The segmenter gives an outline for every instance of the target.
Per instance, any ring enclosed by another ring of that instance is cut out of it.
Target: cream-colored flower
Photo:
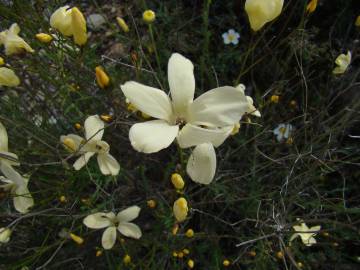
[[[50,19],[50,25],[54,28],[61,32],[65,36],[73,36],[74,41],[77,45],[81,46],[87,43],[87,32],[86,21],[83,15],[80,10],[76,7],[71,8],[68,6],[58,8],[51,16]]]
[[[9,29],[1,32],[0,35],[0,45],[4,44],[5,50],[5,54],[8,55],[17,54],[21,53],[25,51],[33,53],[34,51],[19,35],[20,31],[20,27],[15,23],[11,25]]]
[[[11,192],[9,193],[14,196],[13,200],[15,209],[21,213],[27,213],[30,207],[34,206],[34,201],[28,189],[29,178],[23,177],[9,165],[2,165],[2,172],[5,177],[0,177],[0,181],[6,184],[0,185],[0,187]]]
[[[8,145],[8,137],[6,129],[2,123],[0,121],[0,171],[5,172],[3,171],[8,169],[6,167],[17,166],[21,165],[20,164],[18,160],[18,156],[16,154],[9,152]]]
[[[245,11],[247,12],[249,19],[251,28],[255,31],[259,30],[267,23],[273,20],[279,16],[282,10],[284,0],[246,0],[245,5]]]
[[[174,202],[173,207],[173,213],[175,217],[178,222],[182,222],[186,219],[188,212],[188,206],[187,202],[185,198],[181,197]]]
[[[109,144],[102,140],[103,135],[104,131],[104,123],[97,114],[89,117],[85,120],[84,126],[85,132],[85,139],[75,134],[69,134],[65,136],[61,136],[60,140],[71,152],[75,152],[81,155],[75,162],[73,166],[75,170],[79,170],[86,165],[89,160],[93,155],[97,154],[97,159],[99,167],[101,171],[104,175],[116,175],[119,173],[120,167],[119,163],[116,160],[109,152],[110,148]]]
[[[95,229],[99,229],[106,228],[102,236],[102,245],[104,249],[111,249],[114,245],[116,241],[117,230],[123,235],[127,237],[138,239],[142,236],[141,229],[135,224],[130,222],[137,218],[141,209],[137,206],[132,206],[120,212],[116,216],[113,212],[103,213],[105,212],[100,212],[87,216],[83,221],[84,225],[90,228]]]
[[[291,236],[289,241],[291,246],[291,243],[295,238],[300,237],[305,246],[310,246],[316,243],[316,239],[314,237],[318,232],[321,228],[321,226],[314,226],[309,228],[304,222],[301,222],[300,225],[294,225],[293,228],[296,232]]]
[[[10,240],[10,239],[12,232],[9,228],[3,227],[1,228],[0,229],[0,244],[4,244],[9,242]]]
[[[239,121],[243,114],[247,112],[248,108],[248,102],[244,94],[233,87],[227,86],[217,88],[209,91],[194,100],[195,84],[195,80],[193,72],[193,63],[178,53],[174,53],[169,59],[168,70],[168,76],[172,100],[164,91],[132,81],[128,82],[121,86],[122,91],[131,104],[144,113],[158,119],[135,124],[131,128],[129,134],[130,140],[132,145],[137,151],[147,153],[155,153],[167,147],[176,139],[182,149],[200,144],[210,142],[216,147],[222,144],[232,131],[232,126]]]
[[[336,58],[335,62],[337,66],[337,67],[334,68],[333,73],[334,74],[344,74],[351,62],[351,60],[352,56],[350,51],[349,50],[345,56],[345,54],[341,54]]]
[[[6,67],[0,67],[0,86],[4,86],[13,87],[17,86],[20,84],[20,80],[13,70],[10,69]]]

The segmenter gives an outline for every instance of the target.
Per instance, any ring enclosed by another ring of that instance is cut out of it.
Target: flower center
[[[235,37],[233,34],[229,34],[228,36],[228,40],[231,41],[232,41],[236,38]]]
[[[181,129],[186,123],[186,119],[182,117],[177,117],[175,121],[175,123],[177,126],[178,124]]]

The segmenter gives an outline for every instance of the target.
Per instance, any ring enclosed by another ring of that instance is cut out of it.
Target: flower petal
[[[0,165],[1,165],[0,168],[5,177],[12,182],[17,186],[26,186],[27,182],[27,179],[21,176],[12,166],[7,163],[1,162]]]
[[[102,174],[107,175],[114,175],[112,176],[118,175],[120,168],[120,166],[116,159],[111,155],[109,153],[105,153],[103,154],[98,154],[97,159],[99,167],[102,173]]]
[[[129,137],[132,145],[134,149],[140,152],[149,153],[154,153],[168,147],[174,140],[178,133],[179,127],[177,126],[171,126],[166,122],[162,120],[154,120],[141,123],[134,124],[131,128],[129,132]]]
[[[4,86],[13,87],[17,86],[20,84],[20,80],[13,70],[10,69],[6,67],[0,67],[0,86]]]
[[[111,226],[112,224],[110,220],[115,217],[115,214],[111,212],[107,213],[103,212],[99,212],[87,216],[83,221],[84,225],[85,225],[90,228],[95,229],[99,229]]]
[[[142,234],[141,230],[136,224],[132,223],[125,222],[121,222],[118,226],[118,228],[119,232],[125,236],[137,239],[141,238]]]
[[[79,170],[88,163],[89,159],[96,153],[92,152],[86,152],[86,153],[82,155],[77,159],[73,165],[73,166],[75,170]]]
[[[190,124],[186,124],[179,132],[177,140],[181,148],[185,148],[198,145],[204,143],[212,143],[216,147],[220,146],[231,133],[233,129],[233,126],[226,127],[218,129],[219,128],[209,129],[203,128]]]
[[[204,143],[196,146],[191,155],[188,161],[186,170],[188,174],[193,181],[198,183],[207,185],[211,183],[214,177],[216,169],[216,156],[215,151],[212,144],[208,143]]]
[[[97,114],[92,116],[89,116],[85,121],[84,125],[85,133],[85,138],[88,140],[93,141],[97,141],[101,140],[104,132],[104,123]]]
[[[203,125],[211,127],[220,127],[231,126],[238,122],[244,113],[246,113],[248,109],[248,100],[243,92],[233,87],[227,86],[216,88],[203,94],[199,97],[190,105],[189,112],[189,123],[197,125]]]
[[[112,227],[108,227],[104,232],[102,236],[102,244],[103,248],[107,250],[112,248],[114,245],[116,241],[116,227],[114,226],[110,226]]]
[[[140,212],[141,208],[137,206],[133,206],[129,207],[124,210],[123,210],[117,214],[117,220],[120,222],[129,222],[137,218]]]
[[[15,209],[21,213],[26,213],[30,210],[28,209],[34,205],[34,201],[27,187],[27,185],[21,185],[15,188],[14,191],[14,205]]]
[[[63,35],[68,36],[72,35],[71,23],[72,23],[71,9],[69,9],[69,6],[59,7],[51,16],[50,19],[50,26],[60,31]]]
[[[6,129],[4,125],[0,122],[0,151],[3,152],[3,151],[7,152],[8,150],[8,137]]]
[[[168,79],[172,98],[175,111],[179,114],[185,115],[188,105],[193,101],[195,89],[194,67],[191,61],[180,54],[175,53],[171,55],[168,64]]]
[[[132,81],[130,81],[121,86],[121,89],[128,100],[132,104],[140,111],[155,118],[171,121],[172,115],[173,114],[171,102],[169,98],[164,91],[151,87]]]
[[[73,36],[75,44],[79,45],[80,46],[84,45],[87,41],[87,34],[86,21],[83,15],[79,9],[76,7],[71,8],[71,12]]]
[[[175,201],[173,205],[173,213],[178,223],[179,222],[183,222],[186,218],[188,214],[189,208],[188,209],[188,204],[185,198],[181,197]]]

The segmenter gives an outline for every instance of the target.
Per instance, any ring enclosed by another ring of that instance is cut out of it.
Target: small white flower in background
[[[280,143],[281,142],[291,137],[292,131],[293,133],[294,127],[290,124],[282,124],[284,123],[280,124],[273,130],[274,136],[275,134],[277,139]]]
[[[9,228],[5,228],[4,227],[0,228],[0,245],[3,244],[8,243],[10,241],[10,237],[12,232]]]
[[[9,152],[8,145],[8,137],[6,129],[0,121],[0,170],[3,171],[8,168],[5,167],[18,166],[21,164],[18,161],[18,157],[16,154]]]
[[[141,238],[142,234],[141,229],[135,224],[130,222],[137,218],[141,209],[137,206],[132,206],[120,212],[116,215],[112,212],[105,213],[101,212],[95,213],[88,216],[83,220],[84,225],[90,228],[95,229],[101,229],[106,228],[102,236],[102,245],[104,249],[111,249],[114,245],[116,241],[117,230],[124,236],[132,238],[137,239]]]
[[[349,50],[345,56],[345,54],[341,54],[336,58],[335,62],[337,66],[337,67],[334,68],[333,73],[334,74],[344,74],[351,62],[351,60],[352,56],[350,51]]]
[[[48,119],[48,123],[52,125],[55,125],[57,123],[57,119],[53,116],[52,116]]]
[[[224,33],[223,32],[222,36],[224,43],[224,44],[228,44],[232,43],[233,45],[237,45],[240,37],[240,34],[233,29],[231,29]]]
[[[158,119],[135,124],[130,128],[129,137],[132,145],[135,150],[146,153],[154,153],[166,148],[176,139],[181,148],[186,148],[206,143],[212,146],[206,148],[210,157],[214,154],[209,148],[220,146],[231,133],[234,126],[249,109],[249,103],[244,93],[234,87],[226,86],[213,89],[204,93],[194,100],[195,87],[194,68],[192,62],[178,53],[174,53],[170,58],[168,64],[168,77],[171,95],[171,99],[164,91],[132,81],[127,82],[120,87],[128,101],[143,113]],[[202,180],[191,178],[196,182],[200,182]],[[198,174],[192,173],[193,176]],[[206,183],[210,183],[207,179]]]
[[[14,196],[13,200],[15,209],[21,213],[27,213],[30,207],[34,206],[34,201],[28,189],[29,178],[22,177],[18,172],[14,170],[11,166],[6,165],[2,167],[2,172],[5,177],[0,177],[0,181],[6,184],[0,185],[0,187],[5,190],[9,190],[11,195]]]
[[[86,165],[89,160],[93,155],[97,154],[97,159],[99,167],[101,171],[104,175],[112,175],[114,176],[118,174],[120,169],[120,165],[113,156],[109,153],[110,149],[109,144],[102,140],[103,135],[104,131],[104,123],[97,114],[89,117],[85,120],[84,126],[85,132],[85,139],[75,134],[69,134],[65,136],[61,136],[60,140],[63,144],[70,152],[74,152],[81,155],[75,162],[73,166],[75,170],[79,170]]]
[[[25,51],[33,53],[35,51],[18,35],[20,32],[20,27],[15,23],[11,25],[9,29],[1,32],[0,35],[0,45],[4,45],[5,49],[5,54],[8,55],[17,54],[21,53]]]
[[[320,231],[321,227],[322,226],[314,226],[309,228],[304,222],[301,222],[300,225],[294,225],[293,228],[296,232],[290,237],[289,243],[291,246],[291,243],[295,238],[300,237],[304,245],[309,246],[310,246],[316,243],[317,242],[315,238],[313,237]]]

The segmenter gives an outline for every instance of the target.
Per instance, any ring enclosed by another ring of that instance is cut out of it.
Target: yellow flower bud
[[[129,33],[129,28],[125,21],[120,17],[117,17],[116,19],[118,24],[123,31],[127,33],[128,31]]]
[[[67,137],[63,140],[63,144],[67,150],[71,152],[75,152],[77,149],[75,141],[71,138]]]
[[[193,229],[189,229],[185,232],[185,236],[189,238],[190,238],[194,237],[194,233]]]
[[[276,257],[279,259],[283,259],[284,255],[282,251],[278,251],[276,254]]]
[[[261,29],[265,24],[273,20],[280,15],[283,6],[284,0],[246,0],[245,5],[245,11],[247,12],[252,30],[257,31]]]
[[[152,209],[156,207],[157,204],[155,200],[152,199],[147,201],[147,206]]]
[[[82,127],[80,123],[75,123],[74,127],[78,130],[80,130]]]
[[[131,255],[130,257],[127,253],[123,258],[123,262],[126,266],[127,265],[131,263]]]
[[[234,123],[233,129],[231,133],[232,136],[236,135],[239,131],[240,129],[241,124],[240,123],[236,123],[235,125]]]
[[[103,89],[109,85],[110,81],[110,79],[101,66],[97,66],[95,69],[97,84],[98,82],[99,87]]]
[[[311,0],[308,4],[306,10],[309,14],[310,13],[314,12],[317,6],[317,0]]]
[[[184,257],[184,253],[181,251],[179,252],[178,253],[178,258],[180,258],[180,259]]]
[[[230,261],[226,259],[223,261],[223,266],[226,267],[228,267],[230,265]]]
[[[174,202],[173,208],[173,212],[175,217],[178,222],[181,222],[185,220],[187,216],[188,212],[188,207],[187,202],[185,198],[182,197],[178,199]]]
[[[190,254],[190,253],[189,249],[186,249],[186,248],[181,251],[186,255]]]
[[[194,268],[195,263],[194,262],[192,259],[189,259],[187,263],[187,264],[190,269]]]
[[[360,27],[360,15],[358,16],[357,17],[355,21],[355,26]]]
[[[322,232],[322,235],[325,237],[329,237],[329,233],[327,232]]]
[[[112,115],[102,114],[104,115],[100,115],[101,120],[103,120],[105,122],[111,122],[113,119]]]
[[[181,175],[177,173],[173,173],[171,177],[171,181],[173,185],[176,189],[183,189],[185,184],[183,179]]]
[[[80,46],[86,44],[87,40],[87,34],[86,21],[83,15],[80,10],[76,7],[75,7],[71,9],[72,24],[73,32],[74,43]]]
[[[13,87],[17,86],[20,84],[20,80],[13,70],[10,69],[6,67],[0,67],[0,86],[4,86]]]
[[[289,107],[296,108],[297,106],[297,102],[295,100],[291,100],[289,105],[291,106]]]
[[[4,243],[4,244],[10,241],[10,239],[12,232],[9,228],[0,228],[0,243]]]
[[[293,144],[294,140],[292,137],[290,137],[286,140],[286,144],[291,145]]]
[[[175,224],[174,225],[172,229],[172,234],[175,235],[176,235],[179,229],[179,225],[177,223]]]
[[[279,102],[279,98],[281,98],[277,95],[272,95],[270,99],[271,102],[274,103],[278,103]]]
[[[0,66],[5,64],[5,62],[3,58],[1,56],[0,58]]]
[[[66,197],[63,195],[61,197],[60,195],[59,201],[62,203],[66,203],[67,201]]]
[[[256,256],[256,252],[255,251],[252,251],[248,252],[248,255],[252,257],[255,257]]]
[[[153,23],[151,22],[155,21],[156,16],[154,11],[151,10],[147,10],[143,12],[143,20],[147,23]]]
[[[36,37],[40,42],[45,43],[50,43],[53,39],[54,38],[50,35],[45,33],[40,33],[36,34]]]
[[[98,250],[97,252],[96,250],[96,257],[98,257],[102,256],[103,252],[102,250]]]
[[[79,236],[76,235],[72,233],[69,234],[69,235],[71,239],[75,242],[80,245],[83,244],[84,240],[84,239]]]
[[[178,258],[178,254],[175,250],[172,254],[172,256],[176,258],[177,256]]]
[[[297,262],[298,269],[299,268],[303,268],[304,266],[302,262]]]

